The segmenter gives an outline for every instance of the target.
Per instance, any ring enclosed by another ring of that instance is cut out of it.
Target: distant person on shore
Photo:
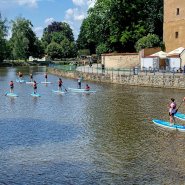
[[[10,84],[10,93],[13,93],[14,85],[13,81],[10,81],[9,86]]]
[[[175,117],[174,116],[177,111],[176,106],[177,106],[174,98],[171,98],[171,101],[169,105],[169,111],[170,121],[171,125],[173,123],[174,125],[175,121]]]
[[[35,80],[34,80],[33,84],[34,94],[38,93],[37,92],[37,84]]]
[[[62,91],[62,83],[63,83],[61,78],[59,78],[58,83],[58,90],[61,91]]]
[[[80,77],[77,79],[78,84],[78,88],[81,89],[81,87],[82,77],[78,76]]]

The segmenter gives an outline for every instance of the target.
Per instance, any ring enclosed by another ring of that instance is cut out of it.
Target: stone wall
[[[57,69],[49,68],[48,67],[48,72],[56,75],[74,79],[75,77],[76,79],[80,76],[83,76],[84,80],[91,81],[101,82],[108,83],[112,83],[128,85],[143,86],[155,87],[168,88],[185,89],[185,75],[181,74],[175,74],[177,75],[169,74],[158,74],[154,75],[153,73],[148,73],[147,75],[143,73],[141,73],[138,75],[126,75],[106,74],[97,74],[78,72],[79,71],[71,72],[65,72]]]
[[[101,57],[102,62],[105,66],[105,68],[115,68],[113,69],[120,68],[130,68],[140,65],[139,54],[137,53],[119,53],[117,54],[102,54]]]

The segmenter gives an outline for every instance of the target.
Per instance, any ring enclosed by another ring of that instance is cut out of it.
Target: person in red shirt
[[[87,91],[91,90],[90,89],[90,87],[87,83],[85,89]]]
[[[61,91],[62,91],[62,83],[63,83],[61,78],[59,78],[58,85],[58,90]]]
[[[14,85],[13,81],[10,81],[9,86],[10,84],[10,93],[13,93]]]

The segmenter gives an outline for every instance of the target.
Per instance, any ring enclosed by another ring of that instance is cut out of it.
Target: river
[[[95,94],[86,95],[78,93],[67,93],[64,95],[59,95],[52,93],[52,89],[57,89],[57,85],[58,77],[50,74],[47,79],[54,84],[38,84],[38,91],[42,96],[38,98],[33,98],[30,94],[33,90],[31,86],[25,83],[21,84],[15,82],[17,72],[21,71],[25,74],[24,78],[28,80],[30,71],[34,73],[34,79],[38,82],[44,81],[44,77],[45,67],[23,67],[21,68],[0,68],[0,181],[0,185],[34,185],[38,184],[51,185],[95,185],[99,184],[124,185],[148,185],[161,184],[165,185],[170,184],[177,185],[185,183],[185,133],[177,131],[173,131],[156,126],[152,122],[152,118],[169,120],[167,106],[171,97],[175,98],[178,105],[185,95],[185,90],[166,89],[106,84],[88,82],[92,90],[97,90]],[[20,96],[16,98],[11,98],[4,95],[9,89],[9,81],[14,79],[15,85],[14,91]],[[62,78],[64,83],[65,88],[72,87],[76,88],[78,82],[72,79]],[[180,111],[185,113],[185,106],[181,105]]]

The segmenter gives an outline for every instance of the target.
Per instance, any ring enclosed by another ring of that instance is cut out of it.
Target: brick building
[[[165,44],[166,50],[166,52],[168,52],[180,47],[184,47],[185,49],[185,0],[164,0],[164,15],[163,34],[163,39]]]

